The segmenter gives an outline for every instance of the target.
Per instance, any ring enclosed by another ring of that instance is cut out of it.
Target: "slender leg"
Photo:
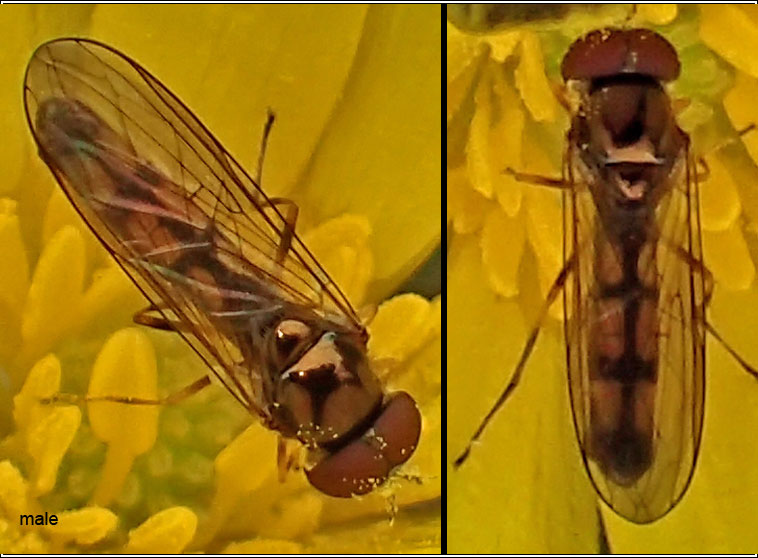
[[[154,400],[133,397],[103,396],[93,397],[68,394],[58,394],[48,398],[41,399],[41,403],[46,404],[62,403],[77,404],[105,401],[124,404],[139,405],[171,405],[176,404],[193,395],[208,386],[211,382],[209,376],[203,376],[203,377],[178,391],[171,394],[163,398]]]
[[[456,469],[461,466],[469,456],[472,446],[479,438],[491,420],[514,390],[518,384],[527,361],[536,343],[541,326],[552,304],[565,285],[566,280],[576,263],[576,256],[572,256],[566,263],[554,281],[540,310],[536,323],[528,337],[513,374],[510,380],[503,390],[493,406],[484,418],[472,436],[463,452],[456,458],[453,465]]]
[[[741,138],[756,129],[756,124],[752,123],[742,129],[737,131],[736,137],[730,137],[709,149],[707,154],[709,155],[717,152],[736,141],[736,138]],[[702,172],[698,172],[696,175],[698,182],[702,182],[708,179],[710,175],[710,170],[703,156],[697,158],[697,163],[703,168]]]
[[[254,178],[257,185],[260,186],[261,184],[264,158],[268,140],[275,118],[274,112],[269,107],[267,110],[267,118],[264,127],[260,146],[256,168],[256,172]]]
[[[294,235],[299,209],[295,202],[287,198],[282,198],[277,197],[269,199],[273,205],[287,207],[283,215],[285,222],[284,228],[281,232],[279,246],[277,252],[277,262],[282,264],[290,248],[292,239]]]
[[[181,331],[185,329],[181,322],[177,322],[169,320],[159,313],[161,309],[166,307],[161,307],[151,304],[151,305],[135,313],[133,317],[134,323],[159,330],[168,331]]]
[[[696,258],[680,247],[676,246],[675,249],[676,254],[698,272],[703,275],[705,284],[703,310],[707,307],[712,297],[714,286],[714,281],[712,273],[705,265],[702,261]],[[713,325],[703,316],[706,329],[740,365],[749,374],[758,379],[758,370],[747,362],[728,342],[726,342]]]
[[[677,257],[685,262],[703,276],[704,282],[703,308],[708,305],[712,296],[714,287],[714,280],[712,272],[706,267],[703,261],[693,256],[682,247],[668,241],[663,237],[659,237],[669,249],[673,250]]]
[[[507,167],[503,172],[505,174],[509,174],[519,181],[547,187],[562,189],[569,189],[573,187],[571,183],[563,179],[548,177],[540,175],[519,172]]]
[[[292,470],[298,470],[300,467],[300,453],[302,446],[281,436],[278,437],[277,452],[278,478],[279,482],[285,482],[287,473]]]
[[[290,248],[298,213],[298,207],[295,202],[286,198],[271,198],[267,201],[276,206],[286,206],[287,208],[283,216],[285,221],[285,226],[281,234],[280,246],[277,252],[277,261],[280,263],[284,260]],[[275,113],[269,108],[267,111],[267,117],[264,127],[260,145],[254,178],[256,183],[260,188],[262,181],[263,165],[269,137],[275,120]]]
[[[758,380],[758,370],[752,366],[733,348],[724,340],[711,323],[706,320],[705,324],[707,330],[722,346],[742,367],[744,370]]]

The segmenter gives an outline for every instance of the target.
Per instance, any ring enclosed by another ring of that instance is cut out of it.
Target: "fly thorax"
[[[587,99],[588,108],[575,125],[574,132],[578,145],[583,146],[581,156],[591,175],[598,178],[605,188],[611,188],[609,194],[622,205],[633,205],[643,202],[666,175],[681,148],[681,135],[674,121],[669,99],[661,85],[649,76],[634,74],[622,74],[593,80]]]
[[[589,101],[594,122],[592,132],[603,144],[619,148],[631,146],[646,138],[653,146],[656,157],[672,120],[672,113],[669,99],[661,85],[650,77],[636,74],[623,74],[594,81]]]
[[[383,402],[381,384],[372,373],[358,339],[346,332],[316,330],[308,324],[295,320],[285,320],[280,323],[273,337],[281,362],[287,362],[274,386],[274,414],[283,435],[297,438],[309,447],[335,447],[366,429]]]

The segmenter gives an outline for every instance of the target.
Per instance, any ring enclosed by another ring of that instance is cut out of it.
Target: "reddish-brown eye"
[[[405,392],[393,393],[384,411],[374,424],[375,435],[385,443],[382,453],[392,466],[397,466],[407,461],[415,449],[419,438],[421,427],[421,418],[414,400]]]
[[[393,468],[405,462],[411,456],[418,442],[421,426],[420,414],[413,399],[405,391],[392,394],[369,432],[321,461],[306,473],[311,484],[325,494],[336,497],[349,497],[368,493],[386,480]]]
[[[677,78],[680,71],[680,64],[676,51],[667,40],[655,32],[645,29],[633,29],[625,30],[609,28],[593,31],[573,43],[563,60],[561,70],[564,80],[574,79],[588,80],[611,76],[621,73],[633,73],[647,75],[661,81],[669,81]]]
[[[347,498],[352,496],[365,494],[371,491],[385,480],[390,470],[389,465],[378,449],[364,438],[360,438],[320,462],[310,470],[306,472],[309,482],[320,491],[330,496]]]

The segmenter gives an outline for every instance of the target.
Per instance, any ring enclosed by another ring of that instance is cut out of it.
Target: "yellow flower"
[[[0,409],[0,549],[13,552],[86,552],[93,548],[109,552],[170,553],[186,551],[327,552],[432,552],[440,546],[440,407],[441,297],[430,301],[415,294],[391,295],[439,244],[439,38],[438,10],[428,6],[196,7],[89,6],[63,10],[53,7],[18,7],[0,12],[8,47],[0,69],[7,84],[3,106],[16,107],[6,127],[5,174],[0,190],[0,254],[7,273],[0,274]],[[315,491],[300,472],[291,472],[284,484],[277,480],[276,439],[216,384],[172,407],[131,406],[102,403],[45,405],[40,400],[58,393],[128,396],[150,399],[172,393],[208,372],[178,335],[130,326],[131,316],[147,302],[109,257],[70,206],[34,150],[21,108],[21,75],[34,46],[55,36],[86,36],[104,41],[140,62],[178,94],[251,172],[267,107],[277,114],[264,165],[263,186],[269,195],[291,197],[301,208],[297,226],[307,244],[356,306],[380,304],[370,324],[370,358],[392,364],[385,378],[389,388],[409,390],[421,407],[424,428],[418,449],[401,472],[420,477],[421,485],[398,478],[361,499],[337,500]],[[57,513],[58,525],[19,527],[19,514]],[[389,527],[387,508],[398,507],[394,526]]]
[[[544,296],[562,263],[560,193],[518,182],[502,172],[506,168],[559,178],[568,119],[551,99],[552,84],[560,83],[560,62],[571,42],[588,31],[607,26],[653,27],[671,40],[681,56],[682,76],[671,86],[672,97],[689,100],[677,120],[693,140],[694,152],[705,157],[711,176],[699,186],[705,263],[712,270],[716,286],[708,319],[750,363],[758,363],[754,340],[758,295],[754,287],[756,244],[756,193],[758,134],[749,133],[739,139],[734,132],[758,121],[754,42],[758,40],[758,13],[754,7],[639,5],[633,15],[627,6],[596,6],[557,9],[461,8],[448,14],[448,153],[448,220],[452,229],[448,263],[449,315],[448,407],[449,415],[448,456],[457,456],[510,377]],[[569,406],[562,329],[562,301],[553,306],[520,383],[459,472],[449,469],[449,550],[456,552],[599,552],[606,543],[612,551],[651,553],[681,551],[741,552],[756,543],[745,516],[758,501],[758,476],[749,465],[758,448],[745,433],[758,426],[758,412],[754,412],[758,385],[708,336],[706,420],[696,475],[685,497],[670,514],[650,526],[640,527],[621,519],[598,500],[583,468]]]

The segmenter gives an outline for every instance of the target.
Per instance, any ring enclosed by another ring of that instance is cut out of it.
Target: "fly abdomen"
[[[642,236],[635,235],[624,240],[596,239],[595,279],[596,291],[590,302],[592,320],[589,352],[590,404],[590,451],[593,458],[613,481],[624,486],[632,484],[647,471],[652,461],[653,451],[655,397],[657,377],[657,275],[650,268],[654,266],[654,244],[644,244],[628,239]]]

